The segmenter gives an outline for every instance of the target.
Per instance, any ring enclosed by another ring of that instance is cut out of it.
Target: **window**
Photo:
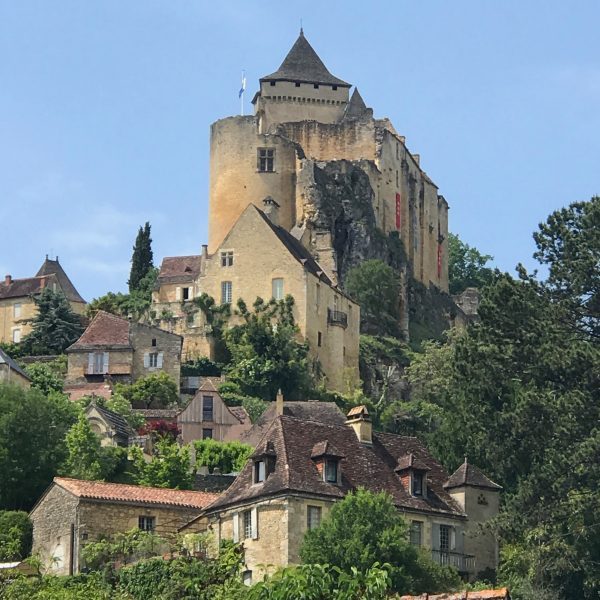
[[[156,338],[152,338],[151,345],[152,347],[156,347],[157,346],[157,342]]]
[[[325,460],[325,481],[331,483],[337,483],[338,479],[338,464],[337,460]]]
[[[153,532],[155,529],[155,517],[145,516],[139,516],[138,523],[138,528],[143,531],[149,532]]]
[[[439,544],[439,548],[441,552],[450,552],[451,528],[449,525],[440,525],[439,533],[440,537]]]
[[[260,460],[255,462],[254,467],[254,483],[264,482],[266,478],[266,464],[264,460]]]
[[[276,82],[274,81],[270,81],[270,86],[274,87],[276,84]]]
[[[316,304],[318,310],[320,303],[321,288],[320,284],[316,284]]]
[[[157,368],[158,366],[158,353],[154,352],[153,353],[149,353],[149,359],[148,364],[149,368]]]
[[[314,84],[314,89],[319,89],[319,84],[314,83],[316,84]]]
[[[232,300],[232,282],[228,281],[221,282],[221,304],[231,304]]]
[[[221,267],[228,267],[233,265],[233,251],[222,251],[221,254]]]
[[[242,575],[243,580],[243,584],[246,586],[251,586],[252,584],[252,571],[250,570],[245,570]]]
[[[15,303],[13,307],[13,315],[15,319],[21,317],[21,312],[22,304],[20,303]]]
[[[242,513],[243,515],[243,533],[245,539],[251,539],[253,530],[252,525],[252,510],[247,510]]]
[[[270,148],[258,148],[258,171],[263,172],[274,172],[274,160],[275,150]]]
[[[317,506],[307,506],[307,528],[310,530],[319,527],[321,520],[322,512],[322,508]]]
[[[203,428],[202,431],[202,439],[213,439],[213,430],[210,428]]]
[[[318,332],[317,342],[317,346],[320,347],[322,346],[322,332]]]
[[[410,544],[417,546],[422,546],[422,535],[423,523],[419,521],[412,521],[410,531]]]
[[[93,353],[93,374],[100,374],[104,373],[104,353]]]
[[[211,422],[214,420],[213,401],[213,396],[203,396],[202,407],[202,420]]]
[[[423,496],[423,480],[424,478],[423,473],[419,473],[415,472],[412,476],[412,494],[415,496]]]
[[[332,90],[335,91],[338,89],[337,85],[332,85]]]
[[[20,343],[21,339],[21,330],[19,329],[15,329],[13,330],[12,339],[13,343]]]
[[[400,187],[399,186],[399,173],[397,169],[396,171],[396,188]]]
[[[299,82],[295,82],[295,87],[301,87],[301,83]]]
[[[284,282],[283,278],[273,278],[272,281],[272,297],[276,300],[282,300],[284,296]]]
[[[190,299],[190,289],[189,287],[185,287],[183,288],[182,289],[182,299],[185,301]]]

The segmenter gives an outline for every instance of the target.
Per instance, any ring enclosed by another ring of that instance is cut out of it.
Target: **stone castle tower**
[[[342,285],[348,270],[368,258],[381,258],[394,266],[403,274],[443,292],[448,290],[448,255],[447,251],[448,205],[434,183],[420,167],[420,156],[411,153],[388,119],[375,119],[356,88],[350,96],[351,85],[330,73],[302,32],[276,72],[260,78],[260,88],[253,98],[254,115],[230,117],[212,123],[210,143],[210,190],[209,253],[217,248],[248,204],[252,203],[262,209],[266,197],[279,224],[303,244],[326,271],[331,280]],[[404,296],[400,301],[405,308],[406,300]]]

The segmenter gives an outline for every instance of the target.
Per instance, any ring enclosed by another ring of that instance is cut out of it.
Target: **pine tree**
[[[39,296],[34,299],[38,310],[37,316],[32,320],[32,331],[25,339],[23,343],[28,352],[35,354],[60,354],[80,337],[83,331],[83,327],[80,319],[72,310],[67,299],[62,292],[55,292],[46,287]]]
[[[132,254],[130,277],[128,283],[130,293],[138,289],[141,281],[153,267],[153,253],[151,247],[152,240],[150,236],[151,225],[147,221],[143,227],[139,228]]]

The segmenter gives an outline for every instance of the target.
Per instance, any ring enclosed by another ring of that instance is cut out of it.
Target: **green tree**
[[[552,213],[533,235],[538,249],[534,256],[540,263],[548,266],[549,274],[544,286],[554,300],[561,302],[567,311],[570,321],[577,330],[598,339],[600,334],[600,196],[593,196],[589,202],[576,202],[567,207]]]
[[[114,389],[115,393],[121,396],[131,403],[134,408],[162,408],[179,403],[179,392],[176,382],[165,372],[151,374],[141,378],[131,385],[121,384],[116,384]]]
[[[36,362],[25,365],[25,371],[31,379],[31,386],[42,391],[46,396],[52,392],[62,392],[67,369],[67,358],[65,354],[56,359],[48,362]]]
[[[55,476],[57,467],[65,459],[67,451],[63,441],[66,433],[76,418],[76,408],[60,394],[45,396],[37,389],[25,390],[15,386],[0,385],[0,508],[29,510]]]
[[[83,327],[80,317],[73,312],[68,301],[62,292],[55,292],[47,286],[34,300],[37,307],[37,316],[31,321],[32,331],[24,338],[23,343],[29,352],[36,355],[47,354],[61,354],[64,350],[78,339],[83,332]]]
[[[388,495],[384,493],[376,494],[360,489],[333,505],[330,513],[317,528],[307,531],[300,552],[303,563],[332,565],[348,573],[355,569],[364,574],[376,563],[386,563],[390,565],[389,571],[393,590],[400,593],[449,591],[460,586],[460,579],[455,571],[438,567],[430,559],[423,556],[416,547],[409,543],[406,524]]]
[[[400,333],[399,323],[400,291],[400,278],[399,273],[379,259],[372,259],[364,262],[350,270],[345,280],[345,288],[348,293],[361,307],[361,331],[369,334],[398,337]]]
[[[465,243],[455,234],[449,233],[448,241],[449,261],[448,259],[449,281],[449,288],[450,294],[459,294],[469,287],[482,288],[490,282],[493,275],[493,269],[486,266],[493,258],[492,256],[480,253],[477,249]]]
[[[194,441],[196,453],[196,466],[207,466],[211,474],[216,467],[223,473],[240,472],[253,451],[252,447],[237,441],[223,442],[210,439],[203,439]]]
[[[68,451],[68,455],[63,468],[64,475],[78,479],[95,480],[103,478],[103,472],[101,454],[102,449],[98,436],[93,432],[87,419],[84,415],[80,415],[77,422],[72,426],[66,436],[65,440]]]
[[[278,389],[282,390],[286,398],[304,398],[311,385],[307,345],[298,340],[298,329],[293,316],[294,299],[288,295],[284,300],[265,302],[257,297],[251,312],[242,300],[238,300],[237,313],[243,322],[226,330],[224,335],[227,346],[232,358],[227,368],[228,378],[238,385],[244,395],[270,400],[275,400]]]
[[[269,402],[256,397],[244,395],[238,384],[231,381],[225,381],[219,385],[218,389],[219,393],[224,401],[228,406],[242,406],[246,411],[250,417],[251,422],[255,423],[269,406]]]
[[[27,513],[23,511],[0,511],[0,561],[6,562],[23,559],[29,555],[31,551],[33,526]]]
[[[179,445],[166,436],[157,440],[154,445],[152,459],[149,463],[144,459],[141,449],[134,446],[131,450],[136,473],[135,478],[137,484],[155,487],[186,489],[192,489],[193,473],[190,462],[190,453],[188,447]]]
[[[128,283],[130,294],[140,288],[140,284],[144,278],[153,268],[153,254],[151,246],[152,241],[151,236],[151,227],[149,222],[145,222],[144,228],[140,227],[136,238],[131,261],[131,269]]]

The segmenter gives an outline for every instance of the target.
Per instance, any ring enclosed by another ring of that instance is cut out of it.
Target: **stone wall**
[[[55,484],[29,514],[33,524],[33,539],[32,554],[39,556],[45,568],[55,575],[69,575],[71,562],[71,546],[75,543],[78,499],[68,492]]]
[[[102,373],[94,375],[89,373],[89,355],[95,353],[108,353],[108,372],[105,374],[109,376],[116,382],[131,383],[133,370],[133,351],[129,349],[121,350],[103,349],[100,345],[97,349],[91,350],[77,350],[68,352],[68,367],[66,381],[67,384],[75,384],[84,383],[89,380],[94,379],[102,379],[104,375]]]
[[[9,384],[18,385],[24,388],[29,388],[31,384],[30,380],[11,368],[10,368],[8,364],[2,363],[4,364],[0,364],[0,383],[4,383]]]

